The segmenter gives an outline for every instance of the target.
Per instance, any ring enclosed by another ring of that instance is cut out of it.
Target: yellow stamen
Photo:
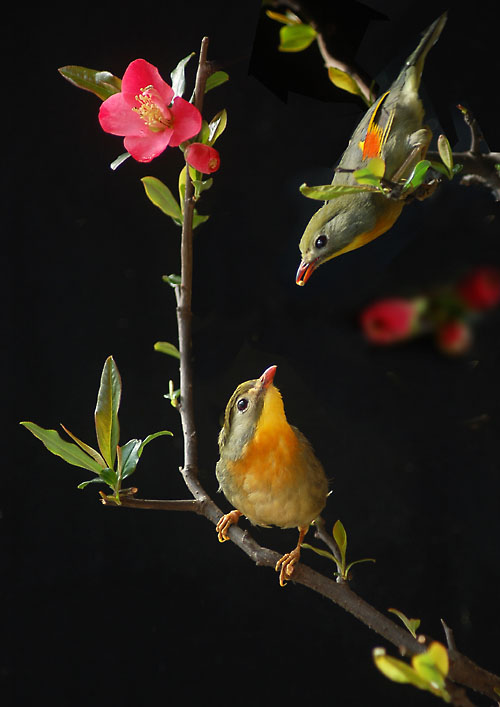
[[[141,118],[152,132],[160,132],[166,129],[171,129],[173,126],[173,117],[170,111],[166,108],[162,110],[154,100],[156,92],[151,84],[145,88],[141,88],[140,93],[134,97],[140,105],[132,108]]]

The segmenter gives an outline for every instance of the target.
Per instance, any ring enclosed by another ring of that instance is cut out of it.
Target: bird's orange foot
[[[216,531],[218,535],[218,539],[221,543],[226,541],[230,539],[227,533],[230,526],[237,523],[242,514],[239,510],[234,510],[221,517],[216,526]]]
[[[290,552],[285,554],[276,564],[275,568],[276,572],[280,572],[279,581],[281,586],[285,586],[288,580],[290,580],[296,564],[300,557],[300,548],[297,547]]]

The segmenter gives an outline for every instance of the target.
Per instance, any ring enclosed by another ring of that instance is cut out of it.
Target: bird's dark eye
[[[249,403],[248,404],[248,399],[244,398],[242,398],[238,400],[237,404],[237,408],[240,412],[244,412],[247,408]]]
[[[323,235],[318,236],[315,242],[315,247],[318,249],[322,249],[327,243],[328,239],[326,235],[322,234]]]

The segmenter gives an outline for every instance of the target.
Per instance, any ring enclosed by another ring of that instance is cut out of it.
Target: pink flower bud
[[[218,170],[220,166],[220,157],[218,151],[214,148],[205,144],[195,142],[188,145],[185,151],[185,158],[189,165],[201,172],[205,174],[209,174]]]
[[[473,310],[482,310],[494,307],[500,302],[500,269],[487,266],[477,268],[464,277],[458,284],[457,289],[460,296],[464,303]]]
[[[438,328],[436,335],[438,348],[444,353],[451,355],[460,355],[466,353],[470,348],[472,341],[472,332],[470,326],[465,322],[461,320],[450,320]]]
[[[381,300],[367,307],[361,314],[361,327],[367,339],[373,343],[380,344],[390,344],[407,339],[415,332],[418,316],[422,309],[422,300],[408,300],[401,298],[391,298]]]

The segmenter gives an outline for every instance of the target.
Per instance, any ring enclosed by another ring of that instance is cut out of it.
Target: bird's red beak
[[[277,365],[272,365],[264,371],[259,380],[261,384],[263,389],[268,388],[272,383],[277,369]]]
[[[297,271],[296,278],[296,284],[300,286],[304,286],[318,265],[318,258],[308,263],[302,260]]]

